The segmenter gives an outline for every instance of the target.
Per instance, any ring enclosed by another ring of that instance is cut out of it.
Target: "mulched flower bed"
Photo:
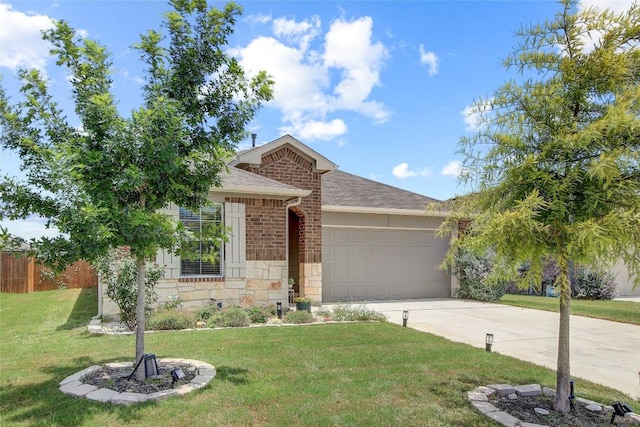
[[[574,404],[575,407],[570,413],[562,414],[554,412],[553,407],[553,397],[541,396],[519,396],[513,400],[503,396],[488,399],[494,406],[524,422],[557,427],[584,427],[611,426],[611,412],[594,412],[587,409],[585,404],[577,401]],[[634,425],[627,419],[617,416],[615,418],[614,425],[623,426],[629,426]],[[540,408],[549,411],[549,415],[539,415],[535,413],[534,408]]]
[[[122,368],[111,368],[107,367],[102,370],[86,376],[82,380],[83,383],[93,385],[99,388],[107,388],[119,392],[129,392],[147,394],[153,393],[178,387],[191,381],[197,374],[197,367],[190,365],[180,365],[158,362],[158,367],[159,375],[142,381],[137,381],[133,376],[129,381],[128,378],[134,369],[132,367]],[[169,372],[176,367],[180,367],[185,375],[184,378],[174,382]]]

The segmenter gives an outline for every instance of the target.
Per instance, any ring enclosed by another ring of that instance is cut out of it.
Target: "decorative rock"
[[[505,412],[501,411],[491,412],[485,414],[490,418],[507,427],[515,427],[520,424],[520,420]]]
[[[494,384],[486,386],[496,390],[497,394],[503,396],[507,396],[515,392],[515,390],[513,386],[506,384]]]
[[[555,397],[556,393],[555,390],[547,387],[543,387],[542,389],[542,393],[544,396],[551,397]]]
[[[593,412],[600,412],[602,411],[602,407],[598,404],[590,404],[586,406],[586,409]]]
[[[483,414],[487,414],[490,412],[495,412],[499,410],[489,402],[475,401],[471,401],[471,404]]]
[[[518,398],[517,394],[516,393],[512,393],[508,395],[508,398],[511,400],[517,400]]]
[[[84,384],[79,382],[76,385],[75,382],[70,383],[60,387],[59,390],[66,394],[78,397],[84,396],[93,391],[97,390],[97,387],[88,384]]]
[[[488,397],[490,397],[494,395],[496,391],[493,389],[489,387],[483,386],[478,386],[480,387],[476,387],[473,391],[485,394]]]
[[[198,375],[192,379],[190,383],[182,385],[176,389],[165,390],[149,394],[125,392],[126,393],[119,393],[113,390],[106,388],[99,389],[95,386],[82,383],[81,379],[86,376],[95,372],[103,371],[103,368],[97,365],[92,366],[67,377],[60,384],[59,390],[66,394],[78,397],[85,397],[91,400],[106,402],[110,402],[116,404],[132,404],[152,400],[158,401],[173,396],[178,396],[183,395],[206,386],[216,375],[216,369],[210,364],[196,360],[186,359],[161,359],[157,361],[167,364],[186,364],[194,366],[198,368]],[[106,368],[124,368],[133,367],[133,362],[117,362],[105,364]],[[498,410],[487,402],[481,402],[489,405],[494,410]]]
[[[112,403],[119,404],[125,404],[127,405],[135,403],[143,402],[148,400],[148,395],[140,393],[124,392],[120,393],[111,400]]]
[[[132,368],[133,368],[133,362],[110,362],[112,363],[107,363],[105,364],[105,368],[110,369]]]
[[[520,427],[549,427],[549,426],[532,423],[524,422],[523,421],[520,425]]]
[[[61,386],[71,382],[81,380],[83,377],[95,372],[103,370],[101,369],[103,368],[97,365],[93,365],[67,377],[58,384]]]
[[[119,393],[113,390],[105,388],[101,388],[91,392],[86,395],[86,398],[92,400],[103,402],[108,402],[115,398]]]
[[[521,396],[539,396],[542,392],[541,386],[538,384],[528,384],[530,385],[526,385],[516,386],[515,389],[517,394]]]
[[[582,403],[586,405],[596,405],[600,406],[601,405],[597,402],[592,401],[587,399],[577,397],[576,400],[577,401]]]
[[[468,399],[471,401],[488,401],[488,398],[486,394],[475,391],[471,391],[473,392],[468,392]]]
[[[624,416],[625,419],[631,420],[631,423],[636,425],[640,425],[640,415],[636,413],[632,412],[628,413],[627,412]]]
[[[545,415],[549,415],[549,411],[545,409],[536,407],[535,409],[534,407],[534,412],[538,415],[544,416]]]
[[[152,400],[157,401],[165,399],[169,397],[177,396],[178,394],[176,390],[172,389],[170,390],[165,390],[152,393],[147,396],[148,400]]]

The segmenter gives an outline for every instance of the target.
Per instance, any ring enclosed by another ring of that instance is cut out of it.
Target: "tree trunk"
[[[138,265],[137,288],[136,323],[136,365],[144,356],[144,343],[145,321],[145,285],[146,267],[144,258],[138,257],[137,260]],[[144,380],[145,378],[144,362],[139,364],[135,377],[138,380]]]
[[[557,371],[556,394],[554,404],[554,410],[563,413],[569,412],[571,403],[569,399],[570,393],[570,315],[571,285],[569,281],[569,269],[566,263],[562,262],[560,284],[561,284],[559,330],[557,362]]]
[[[134,366],[138,365],[138,368],[135,373],[135,378],[140,381],[144,380],[145,378],[144,362],[139,363],[144,356],[144,344],[146,292],[145,286],[146,268],[145,260],[143,255],[137,254],[137,264],[138,268],[137,281],[136,325],[136,358]],[[146,199],[144,193],[140,193],[139,203],[141,208],[145,209]]]

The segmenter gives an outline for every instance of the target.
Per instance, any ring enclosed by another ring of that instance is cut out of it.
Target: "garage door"
[[[448,248],[448,239],[436,238],[433,231],[350,228],[333,228],[324,226],[323,232],[322,275],[323,279],[323,298],[324,302],[428,298],[450,297],[450,276],[437,268]]]

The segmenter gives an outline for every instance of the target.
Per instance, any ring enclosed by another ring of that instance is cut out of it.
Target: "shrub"
[[[332,310],[324,307],[319,307],[316,311],[316,316],[322,318],[332,318]]]
[[[574,297],[578,299],[605,300],[611,300],[615,295],[616,285],[611,274],[603,271],[584,269],[580,269],[574,274],[573,281]]]
[[[218,312],[209,319],[207,323],[207,327],[236,327],[249,326],[251,322],[249,317],[246,311],[239,307],[227,307]]]
[[[270,307],[260,306],[255,306],[246,310],[252,324],[253,323],[266,323],[271,317],[275,316],[276,312],[274,308]]]
[[[383,322],[387,320],[385,315],[367,307],[362,305],[358,306],[344,305],[339,305],[333,308],[331,316],[333,320],[340,321],[378,321]]]
[[[95,266],[100,280],[105,286],[106,295],[116,303],[120,310],[120,320],[131,330],[136,328],[137,283],[137,277],[138,269],[136,260],[131,255],[128,248],[110,249],[107,255],[96,261]],[[145,312],[148,316],[151,311],[151,306],[157,299],[154,287],[164,274],[164,269],[156,264],[146,263],[145,290]]]
[[[504,295],[507,283],[503,281],[496,283],[490,283],[487,278],[492,271],[494,255],[490,253],[484,256],[479,256],[467,251],[460,251],[456,258],[456,264],[457,274],[460,286],[459,297],[462,298],[484,301],[497,301]]]
[[[151,314],[147,321],[147,328],[153,330],[175,330],[193,328],[195,322],[193,317],[191,314],[173,310],[161,310]]]
[[[313,323],[315,319],[313,315],[306,311],[303,310],[299,311],[291,311],[286,314],[283,318],[283,323],[296,324]]]
[[[215,315],[221,311],[216,305],[212,303],[205,306],[199,309],[194,312],[194,316],[196,321],[202,321],[207,322],[211,317]]]

